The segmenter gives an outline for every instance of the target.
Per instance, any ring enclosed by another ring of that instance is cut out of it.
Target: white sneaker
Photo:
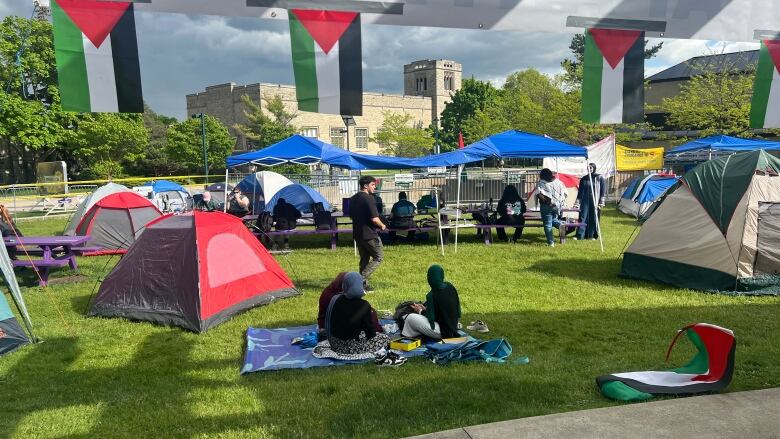
[[[549,243],[548,246],[551,247],[555,247],[555,243],[553,242],[554,243]]]
[[[489,330],[486,324],[480,320],[479,320],[471,322],[467,327],[466,326],[467,330],[485,333],[489,332]]]
[[[576,240],[580,239],[578,237],[574,236],[572,239],[576,241]]]

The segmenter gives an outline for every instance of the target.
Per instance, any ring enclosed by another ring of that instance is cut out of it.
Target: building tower
[[[420,60],[404,65],[404,95],[432,97],[432,118],[439,119],[446,103],[451,102],[451,95],[461,88],[462,74],[462,65],[450,60]]]

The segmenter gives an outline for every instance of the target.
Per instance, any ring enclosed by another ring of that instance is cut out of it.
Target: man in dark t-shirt
[[[358,193],[351,197],[349,204],[349,215],[353,224],[353,239],[355,240],[360,257],[359,271],[364,280],[364,288],[367,292],[372,290],[368,285],[368,279],[381,263],[383,255],[383,249],[381,241],[375,229],[386,230],[385,226],[380,219],[375,200],[373,195],[376,190],[376,178],[369,176],[363,176],[358,181],[360,189]]]

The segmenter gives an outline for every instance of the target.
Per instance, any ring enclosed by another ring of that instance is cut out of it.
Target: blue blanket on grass
[[[317,358],[312,355],[313,348],[305,348],[290,344],[295,337],[302,337],[307,333],[317,330],[316,325],[271,329],[249,327],[246,336],[247,343],[244,364],[241,371],[242,374],[260,371],[320,367],[362,363],[374,360],[340,360],[321,358]],[[414,350],[402,353],[406,357],[412,357],[424,355],[427,349],[425,344]],[[399,333],[389,333],[391,339],[399,337]],[[382,324],[393,322],[383,320]]]

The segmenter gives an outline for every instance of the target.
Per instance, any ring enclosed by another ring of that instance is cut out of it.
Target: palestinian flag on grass
[[[67,111],[90,112],[143,112],[143,103],[133,4],[128,2],[117,2],[86,0],[53,0],[51,4],[53,20],[54,39],[62,108]]]
[[[750,127],[755,128],[780,128],[780,72],[780,40],[765,40],[761,42],[760,54],[756,74],[750,112]]]
[[[296,92],[299,110],[321,113],[362,116],[362,57],[360,17],[358,13],[348,12],[295,9],[288,11]]]
[[[583,121],[593,123],[635,123],[642,122],[644,114],[644,32],[640,31],[601,29],[588,29],[586,34],[584,55],[581,114]]]
[[[681,395],[717,391],[725,389],[733,377],[736,343],[733,332],[729,329],[706,323],[698,323],[681,328],[667,350],[666,358],[668,359],[672,349],[679,336],[685,333],[698,352],[685,366],[667,371],[652,371],[617,373],[598,377],[597,382],[603,394],[612,399],[627,401],[638,401],[650,399],[655,395]]]

